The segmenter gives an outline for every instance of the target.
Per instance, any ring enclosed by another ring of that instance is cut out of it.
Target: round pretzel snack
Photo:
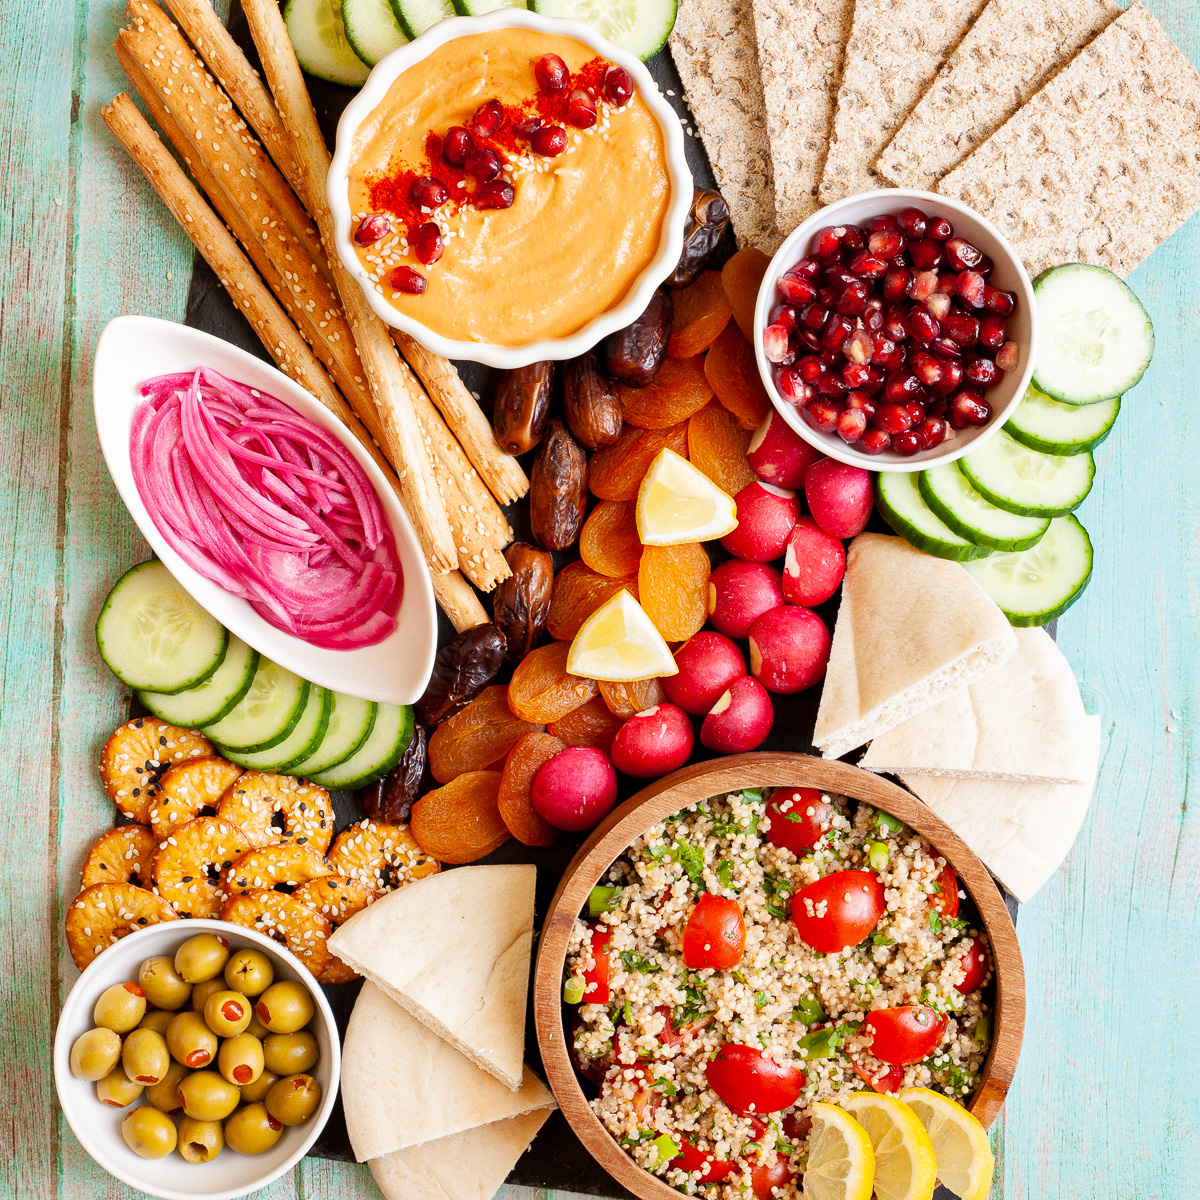
[[[108,796],[123,814],[144,825],[151,824],[151,812],[157,798],[159,778],[171,765],[192,757],[214,754],[214,747],[209,740],[197,732],[168,724],[152,717],[138,717],[119,727],[107,740],[101,752],[99,770]]]
[[[324,788],[293,777],[257,771],[246,771],[226,793],[218,810],[218,816],[239,825],[245,832],[254,848],[286,843],[309,846],[322,854],[328,849],[333,832],[333,817],[329,794]]]
[[[320,913],[284,893],[268,889],[253,889],[229,898],[220,909],[219,919],[256,930],[284,945],[304,963],[315,976],[320,976],[333,958],[326,942],[333,928]]]
[[[226,897],[222,875],[233,863],[250,849],[249,839],[240,827],[218,817],[199,817],[187,823],[161,843],[154,859],[153,870],[154,884],[160,895],[183,917],[217,918]]]
[[[158,791],[150,816],[155,837],[162,840],[189,821],[201,815],[214,815],[224,794],[243,773],[241,768],[217,756],[200,756],[169,767],[158,782]]]
[[[151,830],[140,824],[130,824],[111,829],[102,835],[92,847],[82,869],[81,888],[86,889],[100,883],[132,883],[135,887],[150,888],[152,884],[151,873],[157,842]]]
[[[68,906],[65,921],[66,941],[75,965],[81,970],[88,966],[101,952],[127,935],[154,924],[177,919],[176,915],[162,898],[149,890],[118,882],[97,884],[83,890]]]
[[[440,864],[423,851],[407,827],[367,819],[350,825],[337,835],[327,855],[329,863],[334,871],[366,886],[378,896],[440,870]]]

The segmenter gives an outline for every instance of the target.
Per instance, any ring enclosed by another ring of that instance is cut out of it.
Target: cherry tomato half
[[[791,850],[799,858],[811,850],[832,825],[832,809],[818,789],[804,787],[775,789],[767,802],[767,812],[770,818],[770,827],[766,835],[770,844]]]
[[[811,883],[795,894],[791,901],[791,913],[801,938],[812,948],[823,953],[836,953],[858,944],[873,930],[886,909],[883,884],[873,872],[858,870],[848,870],[833,873]]]
[[[772,1162],[755,1164],[751,1172],[751,1190],[757,1200],[770,1200],[776,1189],[788,1184],[792,1177],[790,1166],[787,1160],[777,1156]]]
[[[899,1091],[903,1084],[904,1072],[900,1065],[878,1065],[873,1068],[851,1056],[850,1061],[853,1069],[874,1091],[884,1094],[894,1094]]]
[[[714,1017],[710,1014],[699,1017],[678,1027],[674,1025],[671,1010],[667,1005],[657,1006],[656,1011],[664,1016],[664,1025],[657,1038],[663,1046],[670,1047],[680,1044],[689,1037],[701,1031],[713,1022]]]
[[[610,984],[611,966],[610,956],[606,948],[610,940],[611,932],[607,926],[594,926],[591,935],[591,951],[595,966],[583,973],[585,985],[582,1003],[607,1003],[611,996]]]
[[[730,1108],[743,1112],[769,1113],[791,1107],[797,1100],[805,1082],[804,1072],[798,1067],[780,1064],[756,1048],[737,1044],[724,1044],[706,1067],[707,1083]]]
[[[792,1111],[784,1115],[782,1122],[782,1132],[789,1141],[799,1141],[808,1137],[811,1131],[812,1121],[809,1116]]]
[[[927,1006],[909,1005],[874,1011],[867,1015],[865,1023],[872,1035],[871,1053],[884,1062],[903,1066],[918,1062],[928,1057],[940,1042],[947,1024],[946,1018]]]
[[[699,1181],[703,1184],[719,1182],[725,1179],[735,1170],[736,1164],[730,1161],[717,1159],[710,1153],[699,1150],[693,1143],[683,1140],[681,1154],[670,1161],[669,1167],[683,1170],[689,1173],[700,1172]]]
[[[732,969],[740,962],[745,949],[746,931],[743,915],[737,902],[731,899],[707,893],[699,900],[688,919],[682,939],[684,965],[691,969]]]
[[[950,865],[946,864],[942,869],[937,881],[942,891],[934,893],[929,896],[929,905],[943,916],[952,919],[957,916],[959,908],[958,881],[956,873]]]
[[[961,960],[961,964],[966,972],[963,982],[957,985],[957,990],[964,995],[968,995],[981,987],[986,977],[990,964],[989,956],[984,942],[978,938],[972,938]]]

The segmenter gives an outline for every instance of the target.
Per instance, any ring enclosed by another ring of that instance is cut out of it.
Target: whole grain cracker
[[[737,243],[773,253],[782,239],[776,228],[773,176],[760,69],[749,0],[734,0],[717,6],[701,0],[680,0],[675,26],[668,43],[717,182],[728,207]]]
[[[987,0],[856,0],[828,154],[819,189],[819,201],[828,204],[845,196],[887,185],[872,169],[877,158],[936,76],[948,56],[982,11]]]
[[[928,189],[989,137],[1122,11],[1112,0],[991,0],[880,157],[874,170],[884,179],[899,186]]]
[[[1134,3],[973,154],[939,183],[936,191],[966,203],[995,222],[1015,246],[1032,275],[1063,262],[1080,261],[1127,274],[1200,207],[1200,75],[1144,7]]]
[[[774,169],[775,205],[778,226],[785,235],[818,209],[817,188],[825,162],[845,46],[850,33],[854,0],[753,0],[754,22],[761,66],[771,156]]]

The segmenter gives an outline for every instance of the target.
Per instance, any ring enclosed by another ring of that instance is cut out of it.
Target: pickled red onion
[[[403,590],[403,577],[394,539],[373,487],[357,461],[336,438],[277,399],[203,366],[195,372],[159,376],[140,385],[144,399],[133,417],[130,442],[131,464],[138,491],[158,531],[192,568],[248,602],[266,620],[316,646],[345,650],[377,643],[392,633]]]

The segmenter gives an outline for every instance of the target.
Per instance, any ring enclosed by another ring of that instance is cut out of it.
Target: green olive
[[[195,984],[209,980],[221,973],[229,957],[229,944],[227,940],[212,933],[204,933],[193,936],[183,943],[176,952],[174,963],[176,971],[187,983]]]
[[[129,1079],[122,1067],[117,1066],[107,1075],[96,1083],[96,1094],[100,1102],[115,1108],[124,1108],[135,1101],[142,1094],[145,1085]]]
[[[251,1104],[263,1101],[271,1088],[278,1080],[280,1076],[268,1070],[264,1069],[257,1079],[249,1084],[241,1086],[241,1095],[244,1102]]]
[[[262,951],[252,948],[242,948],[232,954],[224,969],[224,976],[227,986],[249,997],[258,996],[272,984],[274,977],[274,967],[269,957]]]
[[[199,1164],[213,1161],[221,1152],[224,1146],[224,1138],[220,1122],[215,1120],[205,1121],[186,1116],[180,1122],[178,1130],[179,1153],[188,1163]]]
[[[234,1037],[243,1032],[249,1023],[252,1012],[251,1001],[238,992],[230,990],[221,990],[212,994],[207,1000],[204,1010],[204,1019],[209,1028],[218,1036],[227,1038]]]
[[[256,1155],[271,1149],[280,1138],[283,1128],[282,1124],[271,1117],[263,1103],[257,1102],[243,1107],[233,1114],[225,1124],[224,1133],[227,1145],[237,1153],[245,1155]]]
[[[247,1033],[242,1033],[228,1039],[222,1043],[218,1056],[218,1068],[225,1079],[229,1082],[243,1088],[258,1079],[264,1070],[264,1053],[263,1046],[259,1039]]]
[[[160,1009],[175,1010],[183,1006],[190,999],[191,985],[176,971],[173,958],[163,955],[145,960],[140,966],[138,983],[142,986],[149,1003]]]
[[[261,1040],[268,1036],[269,1031],[258,1018],[257,1013],[252,1010],[250,1021],[245,1031]]]
[[[138,1028],[151,1029],[165,1036],[171,1022],[176,1015],[172,1010],[148,1009],[139,1023]]]
[[[198,1120],[220,1121],[234,1111],[241,1099],[239,1089],[225,1080],[216,1071],[205,1070],[193,1072],[179,1084],[179,1093],[185,1114]]]
[[[155,1108],[142,1106],[136,1109],[123,1120],[121,1128],[123,1138],[133,1152],[143,1158],[158,1159],[170,1154],[176,1146],[177,1137],[175,1125],[166,1114]]]
[[[265,1101],[268,1113],[281,1123],[289,1126],[302,1123],[317,1109],[321,1098],[321,1087],[314,1078],[307,1074],[295,1074],[280,1079],[270,1090]]]
[[[191,1008],[198,1013],[203,1013],[208,1000],[213,994],[225,990],[224,980],[220,975],[211,979],[198,984],[193,988]]]
[[[268,1068],[279,1075],[290,1075],[308,1071],[317,1063],[319,1055],[316,1037],[306,1029],[296,1033],[284,1034],[271,1034],[264,1040],[264,1059]]]
[[[303,985],[293,981],[281,981],[274,984],[263,993],[256,1006],[256,1013],[261,1021],[271,1033],[292,1033],[304,1028],[312,1018],[315,1008],[311,995]]]
[[[210,1065],[218,1051],[218,1038],[209,1028],[200,1014],[186,1010],[174,1016],[167,1033],[166,1038],[172,1058],[193,1070]]]
[[[73,1076],[88,1081],[98,1081],[110,1073],[120,1059],[122,1050],[121,1039],[113,1030],[105,1028],[93,1028],[83,1034],[73,1043],[70,1054],[70,1068]]]
[[[118,1033],[125,1033],[137,1027],[145,1013],[147,1005],[144,990],[139,983],[128,982],[121,984],[114,984],[101,993],[94,1006],[93,1019],[96,1025],[111,1029]]]
[[[171,1116],[183,1110],[178,1095],[179,1084],[189,1073],[187,1067],[173,1059],[167,1072],[159,1083],[146,1088],[145,1097],[153,1107]]]
[[[160,1083],[169,1068],[171,1057],[165,1040],[161,1034],[149,1029],[135,1029],[125,1039],[121,1057],[126,1074],[132,1079],[147,1085]]]

